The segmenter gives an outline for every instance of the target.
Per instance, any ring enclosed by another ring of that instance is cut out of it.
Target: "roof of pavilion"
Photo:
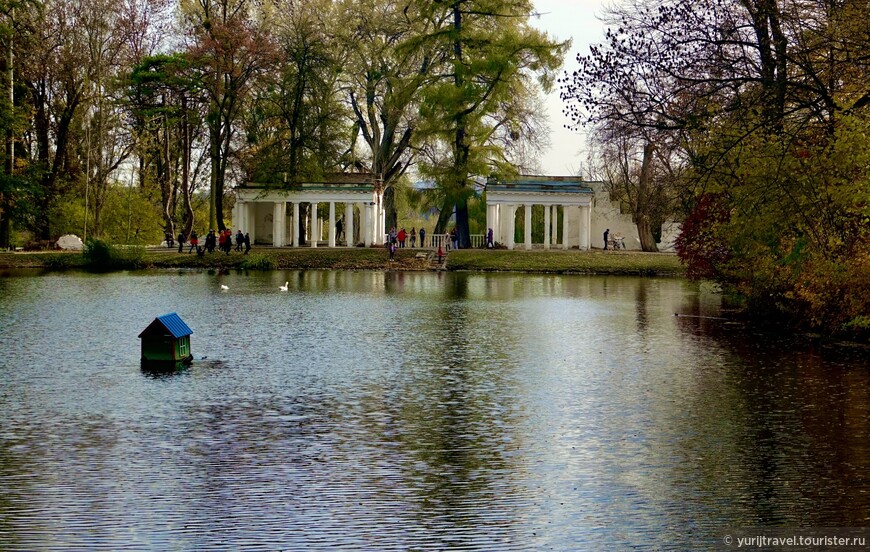
[[[292,192],[337,191],[354,191],[369,192],[374,189],[374,180],[369,173],[333,173],[328,175],[321,181],[308,181],[293,183],[276,184],[246,183],[237,188],[241,190],[276,190]]]
[[[486,188],[488,192],[543,193],[541,194],[556,193],[593,194],[594,190],[592,185],[598,182],[584,180],[580,177],[570,176],[542,176],[520,175],[505,181],[491,180],[487,182]]]

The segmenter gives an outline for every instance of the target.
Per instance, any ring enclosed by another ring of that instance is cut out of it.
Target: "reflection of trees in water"
[[[649,279],[643,278],[637,283],[635,297],[635,304],[637,327],[638,337],[642,337],[646,335],[646,331],[649,323],[649,315],[647,309],[649,283]]]
[[[687,294],[680,312],[696,316],[674,318],[687,347],[698,350],[694,390],[683,398],[684,416],[679,416],[681,427],[675,427],[677,434],[697,436],[682,442],[682,450],[697,475],[697,487],[727,508],[719,507],[724,518],[734,520],[732,525],[863,526],[870,515],[870,444],[866,438],[870,431],[870,373],[866,359],[809,343],[804,337],[779,335],[773,327],[762,332],[734,322],[709,317],[721,314],[711,307],[703,293]]]
[[[431,308],[427,322],[431,327],[418,355],[424,364],[414,371],[415,376],[402,382],[397,413],[402,427],[399,444],[406,461],[402,468],[421,506],[419,514],[422,522],[466,528],[488,526],[474,538],[486,535],[494,541],[505,538],[504,531],[510,532],[511,513],[506,511],[504,516],[481,516],[490,506],[503,509],[504,496],[512,494],[511,474],[521,470],[504,453],[519,446],[515,441],[516,415],[510,390],[511,365],[509,360],[488,353],[487,342],[499,321],[481,316],[479,306],[468,308],[468,277],[464,275],[449,275],[444,280],[444,293]],[[444,541],[453,545],[463,542],[465,533],[460,531],[454,539]],[[511,340],[507,332],[499,335],[498,339]]]
[[[765,523],[799,523],[806,526],[863,526],[870,515],[870,447],[867,442],[870,416],[870,373],[850,360],[851,365],[842,363],[835,352],[826,353],[805,344],[791,342],[773,343],[744,336],[728,346],[741,357],[729,380],[743,399],[744,421],[740,431],[736,453],[750,483],[742,497],[752,508],[755,519]]]

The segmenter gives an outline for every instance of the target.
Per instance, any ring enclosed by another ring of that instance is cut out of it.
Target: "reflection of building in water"
[[[603,232],[609,228],[612,236],[623,236],[626,249],[639,250],[640,244],[637,229],[630,214],[622,212],[620,204],[611,200],[601,181],[586,181],[579,177],[563,176],[530,176],[522,175],[510,180],[489,180],[486,187],[487,227],[493,229],[494,241],[511,249],[516,248],[515,233],[518,225],[522,225],[524,236],[522,243],[523,249],[530,249],[535,245],[542,245],[544,249],[557,248],[577,248],[584,250],[603,247]],[[664,225],[660,250],[672,249],[679,225],[669,222]],[[532,213],[543,208],[543,223],[534,221]]]

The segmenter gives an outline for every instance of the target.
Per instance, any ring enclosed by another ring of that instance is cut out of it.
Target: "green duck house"
[[[189,364],[193,358],[190,348],[190,336],[193,332],[187,325],[176,313],[172,312],[155,318],[138,336],[141,340],[141,359],[143,363],[170,364]]]

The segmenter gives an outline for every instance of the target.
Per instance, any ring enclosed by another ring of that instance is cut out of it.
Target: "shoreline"
[[[122,247],[120,257],[101,264],[89,263],[81,252],[52,251],[34,252],[0,252],[0,269],[23,269],[30,268],[54,270],[75,269],[110,271],[115,270],[196,268],[266,270],[351,270],[398,271],[445,271],[658,276],[683,277],[683,268],[674,253],[646,253],[638,251],[518,250],[492,250],[468,249],[451,251],[439,266],[433,249],[407,248],[397,249],[395,261],[391,262],[385,249],[381,247],[363,248],[283,248],[259,247],[246,254],[233,251],[228,255],[217,252],[201,256],[160,248],[131,248],[128,255]]]

